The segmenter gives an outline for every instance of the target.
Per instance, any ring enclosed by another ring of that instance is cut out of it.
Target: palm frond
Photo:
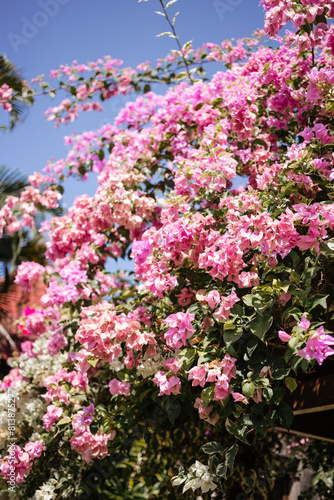
[[[4,55],[0,53],[0,88],[3,84],[7,84],[11,88],[19,95],[21,95],[23,90],[23,78],[20,70],[17,70],[14,64],[9,61]],[[10,113],[10,123],[9,128],[10,130],[14,127],[16,123],[23,120],[27,110],[27,105],[18,101],[14,101],[12,104],[12,109]]]
[[[42,265],[47,265],[47,260],[45,256],[46,248],[44,237],[38,234],[35,238],[28,240],[22,247],[17,259],[16,264],[17,265],[24,261],[31,261],[36,262]]]
[[[4,204],[6,199],[8,195],[15,196],[19,196],[23,189],[28,185],[26,176],[18,169],[13,169],[3,165],[0,165],[0,209]]]

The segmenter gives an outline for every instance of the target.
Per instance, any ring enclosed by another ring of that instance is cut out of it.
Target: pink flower
[[[32,282],[40,278],[43,273],[45,272],[45,268],[41,265],[35,262],[22,262],[17,269],[17,273],[15,279],[15,283],[21,285],[24,291],[30,291],[32,288]]]
[[[210,418],[210,414],[213,409],[213,406],[205,407],[203,402],[201,398],[196,398],[195,405],[194,403],[194,408],[198,409],[200,419],[202,419],[206,421],[212,425],[215,425],[219,419],[219,415],[215,414],[211,417]]]
[[[82,409],[82,413],[78,414],[78,417],[77,417],[79,424],[86,426],[89,426],[91,423],[93,419],[93,416],[95,412],[94,404],[92,404],[88,407],[83,407]]]
[[[209,292],[206,298],[206,300],[212,310],[213,309],[215,308],[216,304],[220,302],[220,295],[218,291],[217,290],[213,290]]]
[[[330,348],[329,345],[334,345],[334,339],[331,335],[324,334],[324,330],[323,325],[317,329],[317,332],[311,335],[307,340],[306,347],[301,350],[297,351],[298,355],[308,360],[315,359],[320,366],[326,358],[330,356],[334,355],[334,349]]]
[[[242,402],[246,404],[248,403],[248,401],[246,397],[242,394],[237,392],[232,392],[232,396],[234,400],[234,401],[238,402]]]
[[[10,482],[13,469],[12,461],[15,461],[15,466],[14,470],[15,474],[15,483],[18,484],[25,481],[24,476],[29,474],[30,469],[32,464],[30,462],[30,457],[28,453],[23,451],[18,445],[13,445],[8,448],[8,454],[4,458],[0,460],[0,473]]]
[[[204,387],[206,382],[206,376],[208,369],[208,367],[204,365],[200,365],[193,367],[190,371],[186,372],[190,375],[188,375],[188,379],[193,381],[192,386],[198,386]]]
[[[216,384],[214,390],[214,400],[224,400],[228,396],[229,390],[228,376],[223,374],[222,374]]]
[[[280,330],[279,332],[278,330],[278,335],[281,341],[282,340],[284,342],[288,342],[291,338],[291,334],[290,336],[287,332]]]
[[[114,395],[121,395],[128,396],[130,391],[130,383],[126,382],[122,382],[117,379],[112,379],[109,383],[109,389],[111,394]]]
[[[23,450],[29,454],[30,459],[34,459],[40,457],[42,453],[46,448],[43,444],[43,440],[39,440],[41,441],[32,442],[28,442],[25,446]]]
[[[240,300],[234,291],[228,296],[226,297],[221,297],[221,304],[218,308],[214,313],[215,317],[220,321],[225,321],[228,317],[230,313],[230,311],[234,304]]]
[[[284,307],[289,300],[290,300],[291,296],[291,294],[285,293],[284,293],[280,295],[278,301],[279,299],[280,305],[281,303]]]
[[[185,345],[186,345],[186,340],[193,334],[194,330],[191,322],[195,318],[195,314],[190,314],[188,310],[187,313],[180,312],[171,315],[167,317],[164,321],[170,327],[165,334],[166,343],[170,348],[178,349]]]
[[[43,425],[44,429],[48,432],[50,432],[51,426],[53,426],[56,420],[60,420],[59,419],[63,413],[63,409],[59,407],[57,407],[53,405],[49,405],[47,408],[47,413],[42,417]]]
[[[297,326],[298,326],[304,330],[305,331],[307,331],[309,329],[310,325],[310,321],[304,316],[303,316],[301,321],[299,322]]]
[[[182,367],[182,362],[178,359],[180,358],[170,358],[163,363],[164,368],[171,371],[175,374],[179,373],[178,372]]]
[[[114,439],[116,433],[113,431],[107,434],[104,434],[99,431],[94,435],[88,430],[83,430],[85,431],[80,432],[74,436],[70,439],[70,443],[73,449],[82,455],[82,457],[87,463],[91,462],[92,458],[97,458],[101,459],[108,456],[108,451],[107,444],[110,439]]]
[[[187,306],[191,301],[193,297],[193,295],[192,291],[187,288],[183,288],[181,291],[181,293],[177,295],[178,299],[178,303],[182,306]]]
[[[180,393],[181,389],[181,382],[179,378],[177,377],[171,376],[168,380],[166,373],[162,371],[158,371],[152,380],[157,384],[160,390],[159,395],[160,396],[164,395],[164,394],[168,395],[172,394],[176,395]]]

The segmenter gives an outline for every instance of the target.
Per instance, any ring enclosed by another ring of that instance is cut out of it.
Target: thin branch
[[[168,16],[167,11],[165,7],[164,2],[163,0],[159,0],[162,7],[164,11],[166,20],[169,24],[173,34],[178,46],[183,60],[185,64],[186,70],[190,83],[192,84],[194,83],[190,74],[187,61],[183,54],[182,47],[180,43],[179,39],[174,28],[174,26],[172,22]]]

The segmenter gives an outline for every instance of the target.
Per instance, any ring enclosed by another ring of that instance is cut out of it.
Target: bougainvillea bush
[[[46,112],[47,120],[60,124],[72,121],[82,112],[101,109],[105,100],[134,90],[140,94],[121,111],[113,123],[96,130],[64,138],[70,149],[67,157],[48,164],[42,173],[35,173],[19,197],[10,196],[1,211],[0,225],[5,235],[33,225],[37,207],[56,208],[61,200],[64,180],[71,175],[84,180],[97,173],[98,187],[95,196],[80,195],[66,214],[43,223],[42,231],[47,232],[47,267],[26,261],[17,268],[16,281],[27,291],[35,280],[44,280],[46,291],[39,308],[20,319],[25,336],[20,355],[11,359],[11,370],[1,383],[3,402],[10,390],[17,394],[15,449],[2,457],[1,470],[5,486],[15,461],[15,492],[22,498],[46,499],[63,498],[216,498],[235,498],[243,492],[250,498],[267,498],[283,468],[275,426],[290,429],[294,414],[284,398],[296,388],[297,373],[311,371],[333,354],[334,168],[333,102],[334,66],[334,2],[326,0],[263,0],[266,27],[249,39],[205,45],[196,51],[189,42],[153,65],[147,61],[135,69],[123,68],[121,61],[106,57],[95,62],[65,66],[51,72],[49,82],[39,77],[19,95],[6,87],[1,90],[2,107],[10,112],[12,100],[33,101],[39,93],[66,97]],[[134,262],[134,272],[111,272],[111,262],[128,255]],[[171,29],[167,34],[179,42],[168,12],[172,3],[159,2]],[[208,79],[202,66],[211,60],[221,64],[221,70]],[[272,49],[260,41],[266,34],[278,41]],[[277,32],[289,21],[290,29],[282,39]],[[2,434],[4,447],[8,435]]]

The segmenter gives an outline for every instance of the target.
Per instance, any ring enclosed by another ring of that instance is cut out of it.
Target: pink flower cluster
[[[12,99],[13,89],[8,86],[7,84],[3,84],[0,88],[0,103],[5,111],[11,112],[12,108],[11,99]]]
[[[323,362],[328,356],[334,355],[334,349],[331,348],[330,345],[334,345],[334,338],[330,335],[324,333],[324,327],[320,325],[317,330],[312,333],[307,337],[306,346],[302,349],[298,350],[296,354],[308,360],[315,359],[320,366]],[[311,324],[309,320],[304,316],[303,316],[301,321],[296,325],[306,332],[309,330]],[[282,330],[281,329],[278,333],[279,338],[284,342],[288,342],[293,336]]]
[[[42,299],[43,312],[26,311],[21,331],[36,337],[47,331],[47,350],[54,357],[69,343],[70,352],[64,357],[75,370],[62,368],[45,379],[47,410],[42,423],[48,433],[78,390],[90,395],[89,380],[111,363],[110,371],[124,370],[131,383],[124,381],[124,371],[109,380],[109,394],[130,398],[137,388],[137,367],[147,365],[160,396],[196,393],[195,407],[200,418],[214,425],[218,420],[222,402],[230,395],[234,402],[248,404],[248,400],[240,391],[238,360],[227,354],[214,354],[217,341],[210,327],[227,321],[235,304],[254,287],[268,286],[262,278],[293,250],[302,259],[309,255],[325,256],[324,243],[330,248],[334,222],[334,208],[326,189],[334,176],[332,87],[333,83],[334,26],[321,22],[321,15],[334,16],[334,7],[328,0],[263,0],[266,11],[266,33],[273,37],[289,20],[299,32],[295,37],[291,32],[278,48],[261,47],[252,52],[260,39],[205,45],[196,52],[188,43],[181,52],[190,61],[215,60],[228,66],[207,81],[179,82],[162,96],[149,91],[122,109],[113,125],[65,138],[69,151],[67,156],[45,166],[45,174],[34,174],[19,197],[9,196],[0,211],[0,229],[10,235],[23,228],[32,228],[38,207],[57,208],[60,200],[59,184],[71,174],[85,180],[96,173],[98,186],[96,196],[80,195],[66,214],[42,224],[48,232],[47,257],[52,264],[46,268],[35,263],[23,263],[18,268],[16,282],[29,292],[34,281],[45,276],[48,288]],[[50,78],[58,78],[67,95],[61,103],[47,111],[47,117],[57,124],[74,120],[80,112],[102,108],[95,100],[128,93],[139,76],[152,76],[149,62],[139,65],[136,72],[128,68],[119,70],[120,62],[107,57],[83,66],[75,62],[52,72]],[[70,445],[88,461],[108,455],[107,443],[115,434],[91,433],[90,424],[98,417],[92,404],[70,416],[73,432]],[[297,355],[320,364],[333,353],[334,338],[321,327],[312,330],[306,313],[291,335],[281,329],[277,335],[283,343],[298,336]],[[131,246],[136,278],[108,273],[109,260],[127,255]],[[200,356],[208,347],[212,362],[200,362],[186,371],[176,350],[191,346],[187,351]],[[280,311],[294,295],[295,282],[290,280],[286,289],[273,288],[273,301]],[[1,389],[19,384],[23,376],[15,368],[0,385]],[[78,351],[71,335],[74,310],[81,313],[75,339],[83,347]],[[23,343],[21,362],[37,356],[30,341]],[[168,69],[180,59],[176,51],[159,62],[159,68]],[[262,390],[269,384],[256,382],[251,398],[255,404],[262,400]],[[29,446],[22,456],[22,479],[30,468]],[[248,179],[245,187],[232,188],[237,175]],[[0,98],[10,99],[9,89],[0,88]],[[271,368],[266,366],[258,377],[266,379]],[[214,401],[206,407],[203,389]],[[306,22],[310,24],[311,33],[303,32]],[[218,349],[226,347],[223,334]],[[300,54],[318,46],[318,51]],[[40,77],[36,81],[44,88]]]
[[[215,425],[219,419],[219,415],[217,413],[212,416],[210,416],[211,413],[213,409],[213,405],[206,407],[203,402],[201,398],[196,398],[196,400],[194,406],[198,411],[200,419],[202,419],[211,424],[211,425]]]
[[[130,383],[126,382],[122,382],[116,379],[112,379],[108,384],[110,392],[113,395],[121,395],[128,396],[130,391]]]
[[[231,379],[235,377],[236,367],[235,368],[236,359],[231,357],[228,353],[220,362],[211,364],[207,363],[203,365],[198,365],[190,369],[188,373],[188,380],[192,380],[192,386],[200,386],[204,388],[205,384],[215,382],[214,391],[214,396],[213,400],[223,400],[226,398],[230,391],[229,383]]]
[[[24,291],[31,291],[32,287],[34,281],[39,279],[45,273],[45,268],[41,265],[35,262],[31,262],[23,262],[18,266],[16,275],[15,279],[15,283],[20,285]]]
[[[176,395],[181,392],[181,380],[177,377],[173,376],[167,377],[167,374],[163,371],[157,372],[152,380],[156,383],[160,390],[159,396],[172,394]]]
[[[6,391],[8,387],[14,388],[15,390],[16,385],[20,385],[21,382],[27,380],[21,373],[19,369],[20,368],[12,368],[8,374],[4,376],[3,380],[0,381],[0,392],[2,392]]]
[[[51,427],[54,425],[55,421],[59,419],[63,413],[63,408],[52,405],[47,406],[47,413],[42,417],[43,425],[44,429],[48,432],[50,432]]]
[[[108,441],[114,439],[116,432],[112,431],[108,433],[102,433],[99,429],[95,435],[91,433],[89,426],[92,421],[93,416],[95,412],[94,405],[92,404],[88,407],[83,408],[83,413],[80,413],[75,416],[72,421],[72,426],[75,432],[74,436],[71,437],[70,442],[72,448],[82,455],[83,460],[90,462],[95,458],[101,459],[108,456],[108,446],[107,448]]]
[[[88,384],[88,378],[85,372],[80,372],[74,371],[68,372],[65,368],[61,368],[60,370],[53,375],[48,376],[44,381],[44,385],[47,389],[47,393],[41,396],[47,401],[45,402],[50,403],[55,400],[63,403],[68,404],[69,402],[69,393],[61,386],[66,383],[70,384],[76,390],[82,391],[86,389]]]
[[[93,355],[108,362],[112,362],[116,358],[124,353],[124,349],[128,355],[125,362],[130,369],[133,365],[133,351],[137,351],[141,352],[146,345],[147,347],[147,355],[153,356],[156,351],[155,346],[157,342],[153,333],[144,329],[138,320],[133,318],[133,314],[126,315],[123,313],[117,316],[115,309],[112,305],[105,303],[101,303],[96,306],[92,306],[82,309],[79,327],[76,333],[76,338],[83,346],[88,351]]]
[[[194,329],[191,323],[195,319],[195,314],[191,314],[188,310],[186,313],[180,312],[171,315],[167,317],[163,322],[170,327],[164,335],[167,346],[173,349],[179,349],[186,344],[186,340],[194,333]]]
[[[33,308],[25,308],[24,312],[22,317],[24,324],[19,324],[18,327],[23,335],[29,335],[33,339],[40,336],[46,331],[46,327],[44,318],[44,314],[43,310],[38,311]]]
[[[43,440],[33,442],[28,442],[22,450],[19,445],[12,445],[8,448],[9,454],[0,460],[0,473],[6,478],[8,482],[12,482],[13,477],[15,481],[14,484],[18,484],[25,481],[24,477],[28,475],[35,459],[40,457],[42,453],[46,448],[43,444]]]
[[[328,356],[334,355],[334,349],[328,346],[334,345],[334,338],[330,335],[324,333],[324,327],[322,326],[317,329],[316,333],[311,334],[308,338],[305,347],[297,352],[298,355],[308,360],[315,359],[320,366],[323,362]]]

